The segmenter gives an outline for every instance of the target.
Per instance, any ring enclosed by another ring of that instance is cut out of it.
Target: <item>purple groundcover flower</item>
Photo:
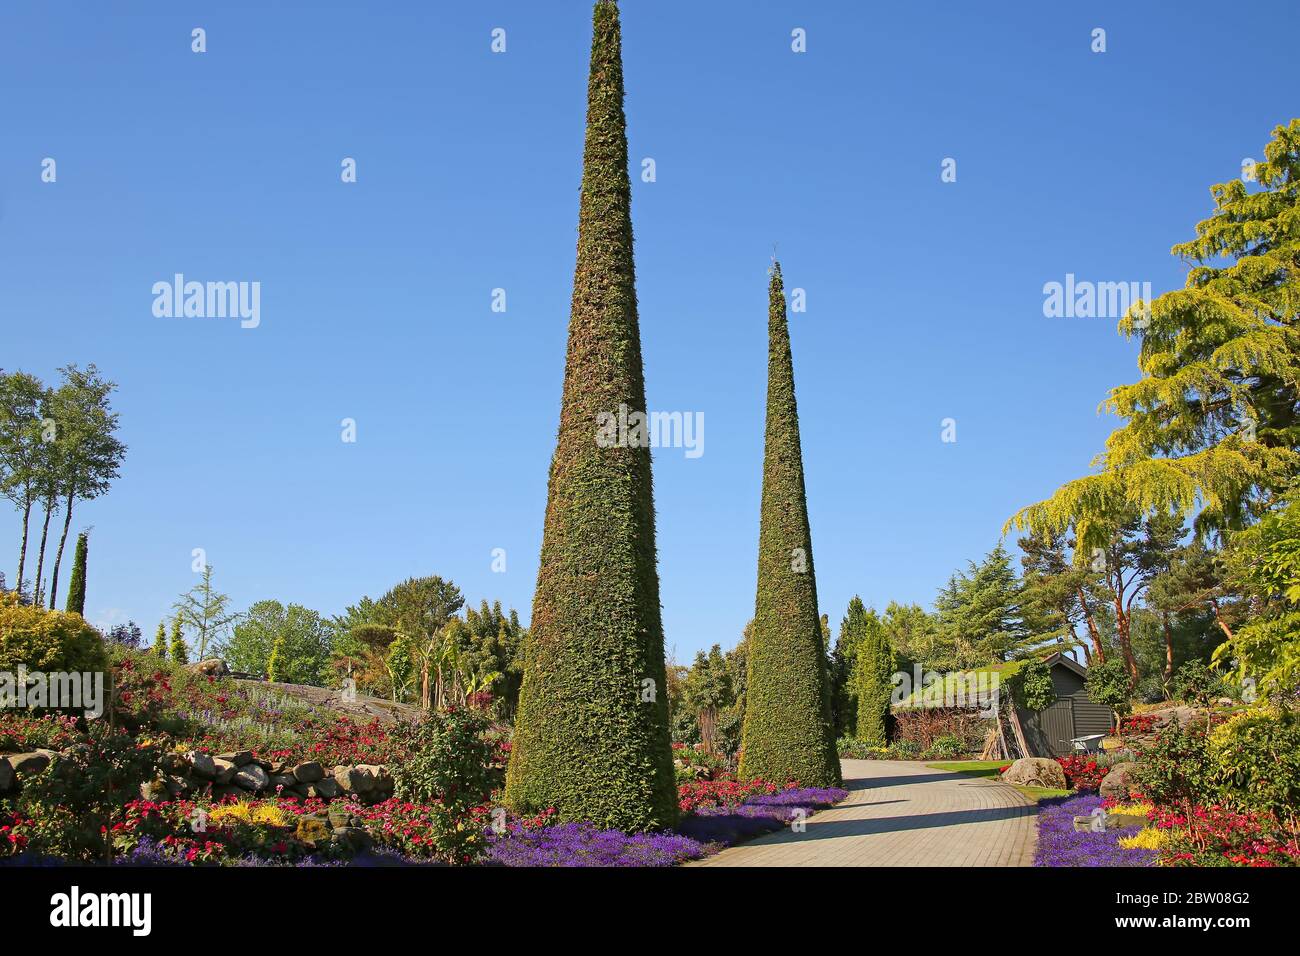
[[[590,824],[570,823],[530,830],[514,829],[494,839],[489,851],[490,860],[508,866],[567,866],[582,867],[669,866],[706,855],[707,848],[697,841],[675,833],[628,834],[615,830],[602,830]]]
[[[1134,830],[1095,832],[1074,830],[1074,816],[1088,816],[1103,803],[1099,796],[1093,794],[1067,799],[1062,802],[1042,801],[1038,816],[1038,844],[1035,859],[1035,866],[1058,867],[1140,867],[1155,865],[1156,852],[1145,849],[1126,849],[1118,845],[1119,837],[1134,834]]]
[[[816,808],[829,807],[847,798],[849,792],[841,788],[794,788],[770,794],[758,794],[748,797],[743,803],[747,805]]]

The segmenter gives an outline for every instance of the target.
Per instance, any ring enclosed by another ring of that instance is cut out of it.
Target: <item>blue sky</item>
[[[352,4],[9,2],[0,15],[0,271],[0,365],[53,378],[60,364],[94,362],[116,382],[128,461],[109,495],[77,509],[73,530],[93,525],[86,615],[105,624],[133,618],[149,631],[193,582],[191,549],[201,547],[238,608],[268,597],[332,613],[413,573],[451,577],[472,601],[499,599],[528,618],[558,413],[574,255],[590,27],[590,3]],[[1114,319],[1044,318],[1042,285],[1071,273],[1093,281],[1150,281],[1156,293],[1182,284],[1185,270],[1167,252],[1210,212],[1209,184],[1232,178],[1294,111],[1296,7],[1283,4],[1266,22],[1212,3],[699,3],[629,0],[622,5],[631,164],[654,157],[658,181],[632,186],[640,310],[649,408],[705,413],[705,454],[656,451],[655,480],[665,639],[680,660],[713,643],[732,644],[753,612],[766,368],[766,270],[776,242],[788,286],[806,289],[808,310],[791,321],[819,596],[836,627],[853,593],[881,608],[892,599],[928,604],[951,571],[992,548],[1008,515],[1084,471],[1114,424],[1094,411],[1111,386],[1135,378],[1134,346],[1117,337]],[[191,279],[260,281],[262,322],[153,316],[151,286],[180,272]],[[16,570],[18,516],[0,513],[0,569]],[[342,158],[357,159],[358,182],[340,182]],[[40,182],[43,158],[57,160],[57,183]],[[207,53],[191,52],[192,28],[207,30]],[[357,442],[341,442],[341,419],[356,419]],[[941,442],[941,420],[956,419],[957,442]],[[491,311],[491,289],[506,289],[507,312]],[[957,160],[957,182],[940,182],[941,162]],[[792,29],[806,29],[807,53],[791,51]],[[1093,28],[1106,29],[1106,53],[1091,53]],[[492,572],[492,548],[506,549],[506,573]],[[506,53],[490,52],[495,27],[506,29]]]

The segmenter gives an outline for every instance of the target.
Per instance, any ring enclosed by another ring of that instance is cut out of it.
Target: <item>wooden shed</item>
[[[1087,669],[1059,651],[1044,660],[1049,667],[1058,700],[1043,711],[1035,713],[1021,710],[1019,714],[1028,744],[1037,756],[1063,756],[1073,752],[1072,738],[1109,733],[1112,727],[1113,717],[1111,709],[1092,700],[1087,694],[1085,684]]]

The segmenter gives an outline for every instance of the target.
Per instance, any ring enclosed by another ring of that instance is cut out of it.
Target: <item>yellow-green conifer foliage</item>
[[[1300,473],[1300,341],[1295,324],[1300,313],[1300,118],[1276,128],[1265,150],[1266,161],[1243,168],[1242,177],[1212,186],[1214,214],[1196,226],[1196,237],[1171,250],[1192,265],[1184,287],[1135,306],[1119,323],[1121,334],[1140,337],[1140,381],[1115,388],[1102,407],[1127,421],[1109,437],[1106,451],[1095,463],[1101,471],[1069,482],[1049,498],[1017,512],[1008,525],[1050,532],[1076,528],[1085,557],[1093,547],[1104,547],[1118,519],[1135,509],[1191,513],[1202,503],[1197,519],[1202,528],[1239,528],[1275,504],[1281,491]]]

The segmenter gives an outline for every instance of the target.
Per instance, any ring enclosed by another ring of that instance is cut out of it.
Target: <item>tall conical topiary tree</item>
[[[826,662],[817,600],[784,289],[779,263],[773,262],[769,292],[769,366],[756,607],[749,647],[749,669],[740,769],[743,779],[761,778],[782,783],[794,779],[806,786],[837,786],[841,779],[828,705]]]
[[[157,629],[154,645],[151,652],[161,660],[166,660],[168,656],[168,644],[165,627],[164,623],[160,622]]]
[[[88,548],[88,536],[87,532],[81,532],[76,542],[73,567],[69,584],[69,589],[65,607],[65,611],[84,615],[86,580],[86,567]]]
[[[559,433],[551,469],[539,571],[515,733],[506,784],[506,800],[520,811],[556,807],[561,817],[634,831],[671,824],[676,818],[676,792],[668,728],[665,663],[656,562],[650,452],[642,428],[613,435],[607,425],[645,413],[645,394],[635,292],[619,10],[612,0],[595,3],[576,267]]]

